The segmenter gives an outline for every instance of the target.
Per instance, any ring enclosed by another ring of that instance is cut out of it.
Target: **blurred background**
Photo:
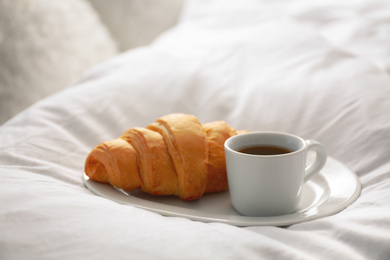
[[[0,125],[37,101],[70,85],[85,72],[95,65],[109,59],[122,52],[135,48],[147,45],[165,31],[172,27],[178,22],[185,0],[74,0],[61,1],[43,0],[0,0]]]

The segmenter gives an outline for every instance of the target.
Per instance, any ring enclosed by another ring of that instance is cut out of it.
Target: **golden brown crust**
[[[122,139],[118,138],[113,140],[102,143],[92,150],[86,159],[85,168],[85,173],[93,180],[112,184],[113,186],[127,190],[131,190],[140,186],[140,181],[138,173],[138,167],[136,161],[136,152],[131,145]]]
[[[195,116],[184,114],[169,114],[158,119],[153,123],[145,128],[133,128],[124,132],[120,138],[102,143],[92,150],[85,161],[85,173],[93,180],[110,184],[119,188],[126,190],[140,189],[154,195],[175,195],[184,200],[191,200],[198,199],[205,193],[224,191],[228,189],[224,151],[224,143],[230,136],[249,131],[237,131],[223,121],[217,121],[202,125]]]
[[[224,144],[227,139],[232,136],[237,134],[236,130],[229,126],[226,122],[222,121],[217,121],[209,123],[203,125],[204,132],[207,134],[209,149],[208,160],[207,164],[208,170],[207,186],[206,187],[205,193],[217,192],[227,190],[228,188],[228,182],[227,178],[225,161],[224,148]]]
[[[203,194],[206,186],[207,178],[207,169],[206,165],[208,153],[208,145],[206,137],[201,124],[196,117],[185,114],[169,114],[156,120],[156,122],[146,128],[159,132],[163,136],[174,165],[178,179],[178,194],[181,199],[186,200],[191,200],[200,198]]]
[[[141,189],[153,195],[177,195],[177,178],[171,157],[170,157],[165,143],[161,135],[158,133],[145,128],[134,128],[126,131],[121,137],[133,146],[137,152],[137,158],[139,173],[141,177]]]

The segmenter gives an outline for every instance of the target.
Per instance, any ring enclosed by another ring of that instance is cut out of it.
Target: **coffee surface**
[[[238,152],[255,155],[275,155],[284,154],[292,152],[292,151],[282,147],[270,146],[250,146],[252,147],[247,147],[239,149]]]

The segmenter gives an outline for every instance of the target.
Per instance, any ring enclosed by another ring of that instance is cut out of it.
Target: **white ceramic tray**
[[[304,185],[300,202],[297,211],[292,214],[279,216],[265,217],[253,217],[243,216],[233,209],[228,191],[214,194],[206,194],[200,199],[195,201],[185,202],[174,196],[164,196],[162,197],[149,195],[137,190],[131,192],[115,188],[110,185],[100,183],[90,180],[88,176],[84,174],[83,179],[85,186],[94,193],[98,195],[117,202],[130,205],[155,212],[167,216],[172,216],[188,218],[193,220],[205,222],[217,222],[240,226],[268,225],[277,226],[285,226],[328,216],[342,211],[355,201],[360,195],[361,186],[356,174],[339,161],[329,157],[327,163],[320,173],[316,175]]]

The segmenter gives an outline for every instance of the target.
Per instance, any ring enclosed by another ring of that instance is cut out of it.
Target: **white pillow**
[[[12,1],[0,0],[0,124],[12,116],[36,101],[68,85],[85,71],[95,64],[107,59],[117,53],[116,43],[112,39],[89,3],[83,0],[54,1],[46,0],[16,0]]]
[[[120,50],[123,51],[137,47],[146,45],[153,41],[156,37],[176,24],[180,14],[184,0],[116,0],[115,2],[103,0],[89,0],[92,5],[99,14],[102,20],[110,31],[110,32],[117,42]]]

